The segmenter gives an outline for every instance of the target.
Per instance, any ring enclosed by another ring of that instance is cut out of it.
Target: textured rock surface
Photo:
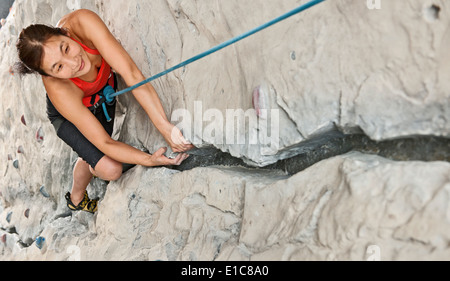
[[[202,138],[202,145],[213,144],[222,150],[260,165],[274,163],[279,157],[271,154],[337,126],[347,132],[359,128],[373,139],[380,140],[413,135],[428,135],[449,136],[450,99],[447,85],[450,61],[447,49],[450,45],[449,8],[441,1],[435,1],[440,8],[437,20],[430,20],[427,11],[433,4],[420,1],[385,1],[381,10],[369,10],[364,1],[329,1],[234,46],[154,82],[162,97],[167,113],[179,108],[187,108],[192,116],[204,113],[209,109],[218,109],[226,117],[226,109],[252,109],[252,93],[255,88],[260,87],[260,103],[262,108],[279,110],[279,145],[256,145],[221,144],[219,139],[208,138],[205,130],[209,123],[203,118],[203,136],[193,135],[192,139]],[[100,13],[108,22],[111,29],[148,75],[157,73],[186,59],[283,13],[298,4],[294,1],[282,1],[273,6],[262,0],[245,3],[234,1],[222,2],[168,1],[136,2],[99,8]],[[148,134],[141,136],[138,132],[155,132],[144,113],[130,101],[126,107],[134,113],[128,117],[138,121],[135,126],[128,125],[122,136],[138,135],[139,143],[153,151],[162,142]],[[135,17],[117,16],[127,10]],[[195,108],[195,101],[202,101],[202,108]],[[254,128],[247,128],[246,137]],[[159,17],[148,16],[149,11]]]
[[[450,228],[450,164],[443,162],[426,163],[420,162],[396,162],[376,156],[353,153],[323,161],[300,173],[288,178],[283,174],[236,168],[200,168],[181,173],[164,168],[156,169],[135,168],[120,180],[109,185],[97,215],[79,214],[57,219],[48,224],[41,235],[47,238],[47,247],[41,250],[34,246],[20,249],[17,234],[7,234],[7,246],[3,246],[3,258],[60,260],[71,259],[77,255],[84,260],[365,260],[370,257],[367,251],[371,246],[379,247],[381,260],[407,260],[448,259],[450,252],[448,247]]]
[[[17,58],[14,45],[22,28],[37,22],[55,25],[61,16],[77,8],[86,8],[97,12],[147,76],[157,73],[232,37],[263,23],[297,6],[296,0],[271,1],[139,1],[17,0],[0,33],[0,101],[0,174],[0,260],[80,259],[123,260],[258,260],[263,259],[286,260],[366,260],[372,246],[378,247],[383,260],[426,259],[449,259],[448,236],[450,226],[448,145],[443,154],[427,147],[441,162],[395,162],[381,157],[352,153],[326,160],[290,177],[283,172],[233,167],[207,167],[181,172],[165,168],[151,169],[136,166],[119,180],[108,184],[96,179],[89,187],[90,195],[102,198],[99,214],[72,214],[67,210],[63,196],[70,188],[72,166],[77,157],[55,134],[45,114],[45,91],[39,78],[31,76],[22,79],[9,71]],[[222,144],[207,134],[191,136],[203,146],[214,146],[254,165],[265,165],[292,156],[290,147],[296,145],[298,153],[317,142],[316,149],[323,149],[319,142],[331,139],[335,128],[348,132],[362,131],[375,141],[419,135],[450,137],[450,112],[449,95],[450,55],[449,6],[443,1],[383,1],[381,10],[368,10],[365,1],[336,0],[329,1],[223,51],[153,82],[169,117],[178,109],[187,109],[194,116],[215,108],[226,117],[226,109],[252,110],[252,97],[258,87],[260,109],[279,109],[279,147],[266,144]],[[121,96],[115,137],[138,148],[154,151],[165,143],[131,95]],[[33,241],[39,236],[47,238],[43,249],[38,249]],[[201,129],[207,130],[211,122],[204,119]],[[397,154],[397,150],[390,147],[386,156]],[[257,128],[246,127],[245,136]],[[194,106],[200,100],[202,111]]]

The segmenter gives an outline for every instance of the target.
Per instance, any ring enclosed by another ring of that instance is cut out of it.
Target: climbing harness
[[[166,75],[173,71],[192,63],[216,52],[238,42],[267,28],[288,18],[292,16],[300,13],[326,0],[313,0],[303,5],[298,7],[287,13],[275,19],[264,24],[245,33],[229,40],[210,49],[179,64],[162,72],[147,79],[135,85],[125,89],[118,92],[115,92],[111,86],[106,87],[103,92],[103,96],[106,102],[109,103],[113,102],[114,98],[118,96],[131,91],[156,79]],[[102,103],[103,109],[108,119],[105,103]]]
[[[115,98],[106,99],[105,94],[110,94],[115,92],[114,88],[110,85],[110,82],[101,90],[97,93],[91,96],[91,100],[90,104],[92,104],[87,108],[95,114],[96,110],[100,107],[102,107],[104,114],[106,118],[107,122],[111,122],[112,120],[108,113],[106,106],[107,103],[107,105],[111,105],[115,102]],[[114,77],[114,87],[117,87],[117,80],[115,74]],[[113,75],[114,74],[110,74],[108,81],[110,81],[110,80]],[[96,103],[97,96],[99,97],[98,101]]]
[[[107,122],[111,122],[112,120],[108,113],[106,106],[106,104],[111,105],[115,102],[115,97],[108,99],[106,97],[107,94],[111,95],[111,91],[113,93],[115,92],[111,85],[107,85],[103,90],[102,94],[98,94],[100,98],[99,101],[90,107],[88,107],[88,109],[94,112],[101,106]]]

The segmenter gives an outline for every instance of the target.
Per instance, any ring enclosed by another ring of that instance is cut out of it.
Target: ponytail
[[[18,73],[21,77],[22,76],[29,74],[33,74],[36,73],[36,72],[27,67],[22,61],[20,61],[15,63],[12,69],[14,73]]]

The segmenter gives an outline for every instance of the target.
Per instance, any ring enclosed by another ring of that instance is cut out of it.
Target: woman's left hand
[[[176,153],[185,152],[194,148],[194,147],[190,142],[186,140],[181,132],[177,127],[170,123],[169,122],[163,132],[161,132],[166,141],[170,146],[172,150],[172,151]]]

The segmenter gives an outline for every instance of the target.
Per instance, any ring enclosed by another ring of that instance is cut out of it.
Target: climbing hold
[[[17,153],[21,154],[25,153],[24,152],[23,146],[19,146],[17,152]]]
[[[12,215],[12,212],[9,212],[6,217],[6,221],[9,223],[10,223]]]
[[[26,126],[27,125],[25,119],[24,115],[22,115],[21,118],[21,122]]]
[[[26,209],[24,213],[24,216],[27,218],[29,218],[30,209]]]
[[[45,238],[40,236],[38,237],[37,237],[35,241],[36,243],[36,247],[40,249],[42,249],[44,245],[45,241]]]
[[[254,89],[252,97],[252,102],[253,106],[256,111],[257,116],[259,117],[261,116],[260,99],[260,86],[258,86],[258,87]]]
[[[3,234],[1,237],[1,241],[6,244],[6,236],[7,238],[6,234]]]
[[[49,198],[50,196],[47,191],[46,192],[45,186],[41,186],[39,192],[40,190],[40,192],[44,197]]]
[[[36,139],[38,143],[42,143],[44,139],[44,135],[42,127],[38,129],[36,133]]]
[[[12,155],[10,154],[8,154],[8,161],[13,160]]]
[[[426,7],[423,13],[425,20],[431,23],[437,20],[439,20],[440,17],[441,7],[437,5],[433,4],[432,6]]]
[[[18,159],[17,159],[13,161],[13,165],[17,170],[19,167],[19,163]]]
[[[9,107],[6,111],[6,117],[10,119],[11,119],[13,115],[11,110]]]
[[[293,60],[296,60],[296,52],[294,51],[292,51],[290,57],[291,55],[291,59]]]

